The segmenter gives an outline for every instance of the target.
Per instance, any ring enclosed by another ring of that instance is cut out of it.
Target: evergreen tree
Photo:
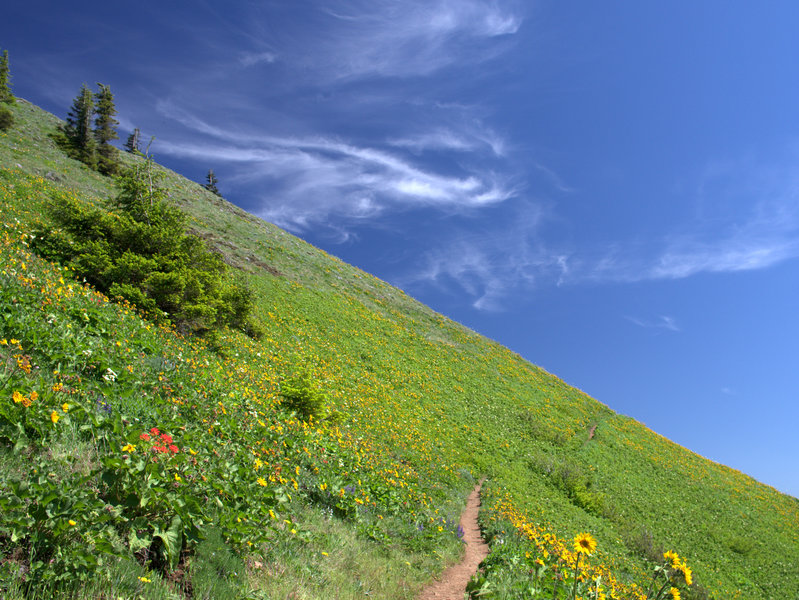
[[[8,51],[4,49],[2,56],[0,59],[0,101],[12,104],[14,103],[14,97],[10,89],[10,76],[8,55]]]
[[[122,170],[116,181],[119,191],[109,210],[72,196],[63,196],[48,207],[58,227],[44,226],[36,230],[33,245],[40,255],[69,266],[75,273],[112,298],[122,298],[134,304],[151,319],[165,323],[173,323],[180,332],[208,335],[210,340],[224,327],[238,329],[254,337],[261,336],[261,331],[252,319],[254,296],[245,283],[229,273],[220,254],[210,249],[202,239],[190,232],[188,216],[168,201],[166,189],[162,187],[163,175],[149,155],[137,162],[130,168]]]
[[[124,147],[128,152],[133,153],[141,153],[140,144],[141,131],[136,127],[128,137]]]
[[[217,186],[218,180],[214,173],[213,169],[209,169],[206,179],[206,183],[203,187],[208,190],[220,197],[222,196]]]
[[[97,143],[98,170],[105,175],[112,175],[116,173],[119,167],[118,163],[117,150],[110,142],[119,137],[116,128],[118,122],[114,117],[117,113],[109,86],[98,83],[98,90],[94,96],[96,103],[96,114],[94,136]]]
[[[97,149],[92,124],[94,113],[93,93],[84,83],[79,94],[75,99],[62,130],[69,155],[81,161],[92,168],[96,168],[97,162]]]

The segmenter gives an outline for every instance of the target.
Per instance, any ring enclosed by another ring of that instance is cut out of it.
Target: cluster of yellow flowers
[[[22,404],[25,408],[29,408],[32,404],[32,403],[38,399],[38,394],[36,391],[32,391],[29,396],[25,396],[20,391],[14,390],[12,394],[12,399],[15,404]]]
[[[681,559],[677,553],[672,551],[667,551],[664,555],[664,559],[669,562],[670,566],[673,571],[673,574],[682,574],[683,578],[688,586],[692,585],[692,571],[690,567],[688,567],[684,559]],[[678,594],[677,598],[679,598],[679,591]]]

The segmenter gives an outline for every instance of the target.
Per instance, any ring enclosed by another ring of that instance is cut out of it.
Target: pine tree
[[[10,88],[10,75],[9,66],[8,51],[4,49],[2,56],[0,59],[0,101],[11,104],[14,104],[14,97]]]
[[[84,83],[80,92],[75,99],[66,120],[66,124],[62,128],[69,155],[79,160],[92,168],[96,168],[97,160],[96,142],[92,128],[92,122],[94,115],[93,93]]]
[[[141,133],[139,129],[135,128],[132,133],[128,136],[127,140],[124,146],[126,150],[131,153],[141,153],[140,144],[140,139]]]
[[[209,169],[206,179],[206,183],[203,187],[210,191],[218,196],[223,197],[217,187],[218,180],[214,173],[213,169]]]
[[[114,117],[117,113],[109,86],[98,83],[98,90],[94,96],[96,103],[96,114],[94,136],[97,143],[98,170],[105,175],[114,175],[119,169],[117,150],[110,142],[119,137],[116,128],[118,122]]]

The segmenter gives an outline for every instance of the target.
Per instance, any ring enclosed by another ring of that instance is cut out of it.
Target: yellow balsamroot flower
[[[692,585],[692,570],[683,562],[681,565],[681,570],[683,574],[685,581],[688,586]]]
[[[50,418],[53,424],[56,424],[60,418],[60,416],[56,411],[52,411]]]
[[[680,600],[681,597],[679,589],[672,587],[669,591],[669,592],[671,596],[672,600]]]
[[[263,477],[259,477],[256,482],[257,482],[257,484],[263,487],[265,487],[267,486],[267,482],[266,481]]]
[[[580,533],[574,539],[574,547],[576,552],[590,556],[596,550],[597,544],[596,540],[588,533]]]
[[[665,552],[663,556],[665,560],[669,561],[673,566],[679,563],[679,557],[677,553],[673,551],[669,550],[670,551]]]

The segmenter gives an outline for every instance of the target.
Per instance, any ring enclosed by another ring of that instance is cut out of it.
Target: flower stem
[[[581,555],[578,551],[576,559],[574,573],[574,582],[572,592],[571,600],[575,600],[576,596],[578,580],[579,566]]]

